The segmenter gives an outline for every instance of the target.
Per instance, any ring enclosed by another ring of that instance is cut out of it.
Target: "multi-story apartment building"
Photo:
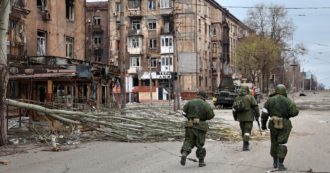
[[[109,3],[110,19],[110,30],[111,56],[126,63],[127,83],[127,91],[133,93],[140,101],[149,99],[158,100],[168,99],[175,82],[168,79],[170,72],[177,72],[178,76],[178,81],[175,90],[181,93],[181,98],[191,98],[199,90],[204,90],[211,94],[220,83],[221,75],[225,74],[229,75],[233,74],[235,61],[231,59],[239,37],[249,32],[247,27],[214,0],[195,0],[191,1],[185,0],[114,0]],[[125,38],[126,46],[120,45],[121,38]],[[120,54],[119,50],[124,51],[124,54]],[[122,21],[120,15],[125,15]]]
[[[31,1],[23,0],[16,0],[15,4],[20,5],[20,17],[14,10],[11,14],[11,21],[9,41],[8,45],[10,46],[9,52],[8,65],[10,68],[10,78],[8,86],[8,94],[10,98],[31,100],[41,104],[57,106],[70,109],[79,108],[83,109],[92,105],[99,109],[103,106],[109,106],[110,100],[111,86],[118,72],[118,68],[109,64],[107,52],[108,48],[100,48],[105,50],[99,58],[89,55],[85,50],[86,47],[94,46],[85,41],[86,20],[85,11],[86,2],[79,0],[35,0]],[[104,32],[107,36],[108,28],[108,23],[101,23],[105,26]],[[92,28],[98,31],[92,33],[103,33],[101,28],[94,27]],[[102,17],[106,18],[108,13],[106,11]],[[96,23],[101,22],[94,18]],[[99,50],[99,47],[95,47],[95,49]],[[96,61],[100,63],[93,63]]]
[[[87,59],[92,62],[99,63],[107,64],[110,63],[109,54],[109,43],[108,39],[109,29],[109,19],[108,21],[109,14],[108,7],[108,2],[87,2],[86,5],[86,22],[87,20],[86,29],[86,59]]]

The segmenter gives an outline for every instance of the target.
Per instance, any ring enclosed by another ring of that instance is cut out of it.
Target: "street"
[[[272,159],[269,154],[270,146],[270,142],[268,138],[261,141],[252,141],[250,152],[242,152],[242,142],[220,141],[207,141],[206,146],[207,154],[205,159],[207,167],[199,168],[197,163],[187,160],[186,167],[179,164],[179,153],[182,143],[181,141],[171,142],[147,143],[133,143],[113,142],[109,141],[103,142],[93,142],[84,144],[80,144],[78,148],[67,151],[55,152],[41,151],[40,148],[29,150],[28,153],[12,155],[0,158],[11,162],[7,165],[0,165],[0,173],[89,173],[93,172],[98,173],[162,173],[185,172],[193,173],[202,172],[247,173],[260,173],[272,169]],[[288,153],[285,164],[289,170],[285,172],[330,172],[330,137],[330,116],[328,112],[330,104],[330,92],[321,92],[319,93],[305,93],[308,95],[300,97],[296,94],[293,98],[302,109],[298,117],[292,118],[293,129],[288,144]],[[231,114],[231,110],[215,110],[216,115],[225,119],[225,123],[232,125],[236,129],[238,129],[238,123],[233,120]],[[255,122],[253,135],[261,135],[257,132],[257,126]],[[196,158],[195,150],[187,157]],[[269,131],[263,133],[269,133]]]

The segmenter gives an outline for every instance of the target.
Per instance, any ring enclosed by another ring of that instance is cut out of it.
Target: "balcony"
[[[140,8],[136,9],[129,9],[127,12],[128,16],[131,17],[136,17],[137,18],[142,17],[142,16]]]
[[[160,15],[165,16],[173,15],[173,8],[161,8],[160,11]]]
[[[140,31],[142,30],[130,30],[128,34],[128,36],[143,36],[142,32]]]
[[[142,69],[142,67],[130,67],[127,71],[128,74],[135,74],[139,73]]]
[[[102,25],[98,24],[100,25],[89,25],[89,31],[91,32],[98,33],[102,33],[103,31]]]
[[[162,28],[161,30],[161,34],[164,35],[173,35],[174,33],[173,29],[172,28],[168,29]]]

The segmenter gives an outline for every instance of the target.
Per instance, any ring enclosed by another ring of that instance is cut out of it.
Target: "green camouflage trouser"
[[[249,141],[249,137],[251,133],[253,126],[253,122],[251,121],[243,121],[241,122],[240,123],[240,127],[242,135],[243,141]]]
[[[185,139],[181,150],[181,154],[184,150],[187,154],[191,153],[192,148],[195,146],[197,147],[196,154],[197,158],[202,159],[204,159],[206,154],[206,150],[203,147],[205,143],[206,131],[201,130],[193,128],[186,128],[185,135]]]
[[[272,157],[283,158],[285,158],[286,155],[288,150],[287,149],[287,144],[288,140],[291,130],[291,128],[278,129],[272,128],[270,129],[271,141],[271,149],[270,153]]]

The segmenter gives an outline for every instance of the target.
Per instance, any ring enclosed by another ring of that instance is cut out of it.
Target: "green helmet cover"
[[[278,84],[275,89],[275,93],[278,94],[282,95],[286,95],[287,93],[286,94],[286,89],[285,85],[281,84]]]
[[[206,93],[203,91],[198,91],[197,94],[197,96],[203,99],[206,99],[207,97]]]

